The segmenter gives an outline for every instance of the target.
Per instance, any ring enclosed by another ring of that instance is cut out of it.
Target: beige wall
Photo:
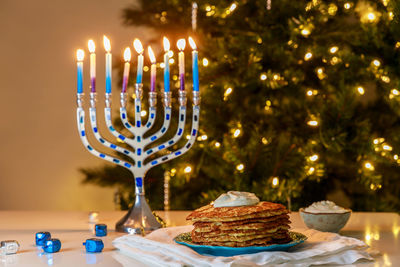
[[[132,28],[127,28],[122,25],[121,10],[133,1],[129,0],[0,0],[0,113],[2,117],[0,125],[0,209],[77,210],[99,210],[114,209],[112,189],[103,189],[99,187],[79,184],[82,177],[76,169],[85,166],[97,166],[103,164],[102,160],[96,158],[84,150],[77,133],[75,117],[75,95],[76,73],[74,55],[77,48],[86,48],[87,38],[95,38],[99,51],[103,51],[100,41],[104,32],[112,40],[114,59],[122,54],[122,47],[130,44],[134,37],[144,37],[144,31],[139,33]],[[103,57],[98,55],[99,91],[103,90]],[[114,84],[118,78],[114,76]]]

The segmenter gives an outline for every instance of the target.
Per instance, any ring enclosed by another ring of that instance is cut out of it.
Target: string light
[[[318,121],[314,120],[311,120],[306,123],[310,126],[318,126]]]
[[[165,68],[165,63],[163,62],[164,63],[160,63],[160,68]]]
[[[239,136],[241,132],[241,130],[240,129],[236,129],[234,132],[233,136],[236,138],[239,137]]]
[[[307,92],[307,96],[312,96],[313,95],[313,91],[312,90],[308,90]]]
[[[357,90],[360,95],[364,95],[365,91],[363,87],[359,86],[357,89]]]
[[[239,171],[243,171],[244,169],[244,165],[242,164],[238,164],[236,167],[237,170]]]
[[[261,140],[264,145],[267,145],[268,143],[268,139],[264,137],[261,139]]]
[[[319,156],[315,154],[313,155],[309,158],[311,162],[312,160],[313,162],[317,160],[318,160]]]
[[[233,89],[230,87],[226,89],[224,93],[224,101],[226,101],[229,95],[232,93]]]
[[[338,47],[336,46],[334,46],[329,49],[330,53],[334,54],[335,53],[338,51]]]
[[[301,34],[306,37],[309,35],[311,34],[309,33],[311,33],[309,29],[305,28],[301,30]]]
[[[174,176],[175,175],[177,170],[174,168],[172,169],[171,170],[171,176]]]
[[[387,151],[392,151],[393,148],[391,146],[387,145],[383,145],[383,149]]]
[[[184,170],[184,173],[188,174],[189,173],[192,171],[192,167],[190,166],[186,166]]]
[[[207,67],[209,64],[209,62],[207,58],[203,58],[202,63],[204,67]]]
[[[313,53],[309,52],[305,54],[304,59],[305,60],[307,61],[311,59],[312,58],[312,54]]]
[[[208,136],[206,135],[202,135],[201,137],[201,141],[202,140],[204,141],[208,139]]]
[[[266,80],[267,79],[267,75],[263,73],[263,74],[260,75],[260,80]]]
[[[397,96],[398,95],[400,94],[398,90],[396,89],[392,89],[391,92],[392,94]]]
[[[174,56],[174,52],[171,50],[169,50],[168,53],[169,58],[172,58]]]
[[[218,148],[222,145],[218,142],[215,142],[215,147]]]
[[[373,12],[369,12],[367,15],[367,18],[369,22],[374,22],[376,20],[376,16]]]
[[[170,58],[169,61],[170,64],[174,64],[175,62],[176,61],[172,58]]]
[[[143,117],[147,115],[147,111],[146,110],[142,110],[141,113],[142,118]]]
[[[186,135],[186,139],[188,140],[192,137],[190,135]]]
[[[344,8],[346,9],[350,9],[351,8],[351,4],[347,2],[347,3],[344,4]]]
[[[382,63],[378,60],[376,59],[372,61],[372,64],[376,66],[377,67],[379,67],[381,64]]]
[[[369,162],[366,162],[364,165],[365,168],[371,171],[373,171],[375,169],[373,165]]]
[[[314,173],[315,169],[314,167],[310,167],[308,171],[309,176],[310,175]]]
[[[390,78],[387,76],[381,76],[381,80],[386,83],[390,83]]]
[[[279,185],[279,178],[278,177],[274,177],[272,180],[272,187],[275,188]]]
[[[229,8],[230,11],[232,12],[236,9],[237,5],[236,3],[232,3],[230,7]]]

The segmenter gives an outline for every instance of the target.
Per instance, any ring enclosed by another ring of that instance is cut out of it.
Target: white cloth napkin
[[[321,232],[309,229],[293,229],[293,231],[299,232],[307,236],[308,240],[304,243],[293,248],[288,252],[263,252],[229,257],[213,256],[206,256],[200,255],[191,249],[185,246],[177,244],[173,241],[174,237],[183,232],[188,232],[192,230],[192,226],[182,226],[159,229],[144,237],[133,235],[126,235],[118,238],[113,241],[113,245],[118,248],[120,253],[115,253],[114,256],[123,266],[133,266],[132,258],[135,262],[139,261],[151,266],[304,266],[328,264],[352,264],[362,259],[369,260],[374,260],[366,251],[368,247],[365,243],[355,238],[345,237],[338,234]]]

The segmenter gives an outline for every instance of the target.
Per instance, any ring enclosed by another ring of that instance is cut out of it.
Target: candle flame
[[[124,60],[127,62],[131,60],[131,51],[129,47],[127,47],[124,51]]]
[[[186,43],[185,39],[179,39],[177,42],[177,46],[180,51],[183,51],[185,48]]]
[[[103,41],[104,47],[107,52],[110,52],[111,50],[111,44],[109,39],[104,35],[103,37]]]
[[[95,44],[93,40],[91,38],[88,42],[88,48],[90,53],[94,53],[95,51]]]
[[[82,49],[78,49],[76,53],[77,61],[83,61],[84,57],[84,51]]]
[[[195,50],[197,49],[197,47],[192,37],[190,37],[188,38],[189,42],[189,43],[192,49]]]
[[[133,44],[135,49],[137,53],[142,54],[144,49],[143,48],[142,44],[139,39],[135,38],[137,39],[135,39]]]
[[[156,61],[154,53],[150,46],[148,46],[148,52],[150,59],[151,63],[154,64],[156,63]]]
[[[169,40],[165,37],[163,37],[163,39],[164,51],[167,52],[170,48],[170,44]]]

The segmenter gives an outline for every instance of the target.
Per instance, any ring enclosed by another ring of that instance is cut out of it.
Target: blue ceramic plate
[[[289,232],[290,237],[293,238],[291,242],[283,244],[277,244],[265,246],[234,247],[217,246],[199,245],[193,242],[191,238],[190,232],[186,232],[188,233],[183,233],[175,237],[174,240],[176,243],[184,245],[191,248],[198,253],[202,255],[223,256],[232,256],[244,254],[251,254],[266,251],[286,251],[290,248],[304,242],[307,238],[306,236],[300,233],[294,232]]]

